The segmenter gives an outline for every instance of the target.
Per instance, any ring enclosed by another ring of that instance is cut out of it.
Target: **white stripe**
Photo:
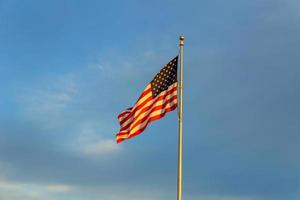
[[[152,96],[152,91],[150,90],[144,97],[139,100],[138,101],[130,111],[134,109],[138,106],[144,101],[151,96]],[[130,113],[130,112],[126,114],[119,118],[119,121],[121,121],[125,119]],[[151,84],[148,84],[142,93],[143,95],[144,91],[145,91],[151,88]],[[124,112],[126,112],[125,110]]]
[[[142,110],[144,107],[140,109],[139,108],[139,112],[134,114],[133,116],[123,123],[121,124],[121,128],[125,127],[126,126],[131,123],[135,123],[134,122],[139,120],[149,114],[154,107],[163,105],[165,101],[166,101],[172,98],[178,94],[173,93],[169,95],[165,98],[155,102],[156,103],[153,103],[153,99],[150,103],[149,101],[150,106],[149,104],[150,107],[145,111]],[[138,115],[141,114],[140,116]]]
[[[173,106],[177,104],[177,100],[175,100],[167,104],[167,106],[162,109],[155,111],[150,114],[145,121],[134,128],[130,130],[129,134],[128,135],[129,137],[132,133],[133,134],[138,130],[143,128],[147,125],[150,118],[153,117],[158,116],[156,115],[161,115],[162,113],[166,113],[165,110],[172,107]]]
[[[149,93],[139,100],[134,106],[131,110],[133,110],[141,104],[151,96],[152,96],[152,91],[149,91]],[[169,85],[168,90],[162,92],[159,96],[163,95],[168,91],[172,89],[177,86],[177,82],[173,83],[170,87]],[[126,114],[119,118],[119,120],[120,122],[126,118],[130,113],[130,112]],[[152,83],[148,84],[143,92],[148,89],[151,88],[151,84]],[[158,97],[157,95],[156,99]],[[126,112],[125,110],[124,112]]]
[[[131,128],[134,124],[134,123],[145,117],[150,114],[151,114],[153,108],[155,108],[155,107],[163,105],[164,103],[172,98],[178,94],[173,93],[169,95],[165,98],[156,102],[153,104],[151,106],[148,110],[142,113],[141,114],[141,115],[136,118],[132,119],[134,120],[130,126]],[[168,105],[167,103],[166,107]]]
[[[135,127],[134,129],[130,130],[127,129],[127,130],[120,131],[119,133],[128,133],[125,135],[121,135],[119,136],[118,134],[117,138],[119,139],[122,138],[122,139],[130,137],[130,135],[134,134],[137,131],[145,127],[149,122],[148,122],[151,117],[154,117],[162,114],[163,113],[168,113],[165,110],[172,107],[173,106],[177,104],[177,99],[175,99],[175,100],[167,104],[167,106],[162,109],[156,111],[151,113],[144,122]]]
[[[171,85],[169,90],[164,91],[154,99],[147,102],[144,106],[139,109],[127,120],[121,124],[121,128],[124,127],[130,123],[134,120],[136,121],[148,114],[152,110],[150,109],[156,106],[161,105],[167,100],[168,100],[173,97],[177,95],[177,90],[168,95],[163,99],[158,101],[153,104],[153,101],[155,101],[155,99],[161,97],[159,96],[164,96],[168,91],[173,89],[177,84],[175,85],[173,84],[171,88]],[[139,115],[145,107],[150,106],[151,104],[151,108],[150,108],[146,111],[144,111],[143,115],[139,116],[136,120],[135,117]]]

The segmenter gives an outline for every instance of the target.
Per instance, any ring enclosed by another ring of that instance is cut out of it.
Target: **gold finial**
[[[184,44],[184,36],[182,34],[179,38],[180,42],[180,45],[183,46]]]

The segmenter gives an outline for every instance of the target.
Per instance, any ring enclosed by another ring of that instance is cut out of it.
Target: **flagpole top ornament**
[[[180,46],[183,46],[184,44],[184,36],[182,34],[179,38],[180,42]]]

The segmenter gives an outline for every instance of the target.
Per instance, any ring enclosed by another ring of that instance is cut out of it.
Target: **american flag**
[[[165,116],[165,114],[173,110],[177,107],[177,75],[178,55],[163,67],[160,71],[154,78],[146,87],[133,107],[131,107],[122,112],[118,115],[118,119],[121,127],[119,132],[117,133],[116,138],[117,144],[125,140],[133,137],[142,133],[149,123],[153,121],[157,120]]]

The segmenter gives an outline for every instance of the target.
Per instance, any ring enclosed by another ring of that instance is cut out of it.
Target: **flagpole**
[[[182,119],[183,109],[183,85],[183,57],[184,41],[184,37],[182,34],[179,38],[180,42],[180,71],[179,90],[180,94],[179,103],[179,127],[178,146],[178,175],[177,196],[177,200],[182,200],[182,125],[183,117]]]

